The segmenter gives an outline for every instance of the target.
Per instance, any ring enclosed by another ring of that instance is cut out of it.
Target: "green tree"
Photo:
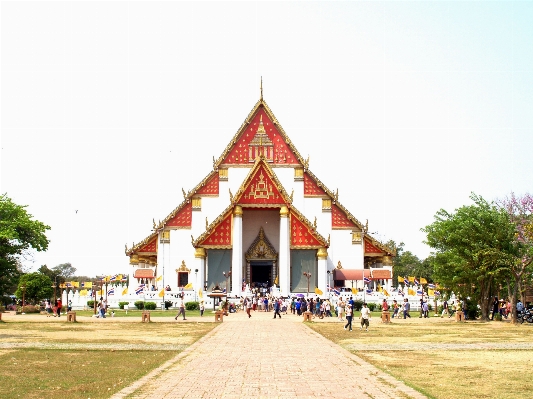
[[[421,260],[415,255],[412,252],[403,250],[405,245],[402,241],[397,245],[392,239],[386,245],[390,248],[395,250],[396,254],[393,265],[393,281],[396,285],[398,281],[398,277],[402,278],[408,276],[422,277],[427,279],[428,281],[432,281],[433,271],[432,265],[425,260]]]
[[[45,251],[48,247],[49,241],[45,234],[50,227],[36,220],[33,220],[33,216],[27,213],[26,206],[21,206],[14,203],[5,193],[0,196],[0,295],[3,295],[11,287],[15,284],[20,275],[20,268],[21,260],[32,256],[32,250],[39,251]]]
[[[442,209],[436,213],[434,222],[421,230],[427,234],[427,244],[436,250],[432,260],[435,276],[450,289],[457,293],[473,296],[479,302],[483,319],[488,319],[490,295],[494,279],[509,272],[509,266],[515,261],[517,250],[514,240],[514,227],[505,211],[495,205],[472,193],[470,197],[475,204],[456,209],[454,213],[449,213]]]
[[[53,293],[52,282],[48,276],[38,272],[32,272],[34,273],[23,274],[19,280],[18,288],[15,294],[18,298],[23,298],[23,291],[22,287],[25,287],[25,302],[31,302],[35,303],[41,299],[50,298]]]

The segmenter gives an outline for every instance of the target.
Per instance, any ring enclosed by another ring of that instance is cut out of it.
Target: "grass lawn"
[[[532,369],[533,363],[533,325],[512,325],[507,322],[478,322],[456,323],[448,319],[437,318],[405,320],[395,320],[390,324],[383,324],[375,312],[369,332],[359,331],[359,318],[354,319],[354,332],[344,331],[341,323],[308,323],[309,327],[370,363],[431,398],[443,399],[466,398],[530,398],[533,387]]]
[[[0,322],[0,343],[9,344],[9,348],[0,348],[0,378],[2,382],[1,399],[20,398],[56,398],[60,396],[71,398],[107,398],[175,356],[214,328],[218,324],[212,323],[140,323],[121,321],[113,322],[109,320],[105,323],[84,322],[72,323],[56,323],[33,321],[9,322]]]

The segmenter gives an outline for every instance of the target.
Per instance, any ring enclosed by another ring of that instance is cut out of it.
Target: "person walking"
[[[444,299],[443,306],[443,310],[441,316],[442,319],[444,315],[444,314],[448,314],[449,313],[448,310],[448,302],[445,300]]]
[[[352,331],[352,320],[353,310],[352,305],[348,303],[345,308],[346,319],[347,321],[346,325],[344,326],[344,330],[347,330],[349,327],[349,331]]]
[[[183,315],[183,320],[186,320],[185,309],[183,298],[183,294],[180,294],[178,298],[177,304],[179,308],[179,312],[175,317],[175,321],[181,315]]]
[[[410,313],[410,304],[407,298],[404,299],[403,310],[403,314],[405,320],[407,317],[411,318]]]
[[[365,327],[365,331],[368,331],[369,324],[369,320],[371,316],[370,311],[370,309],[368,308],[366,303],[363,303],[363,306],[361,310],[360,321],[361,319],[361,325],[360,329],[362,330],[364,326]]]
[[[202,318],[205,310],[205,306],[204,301],[201,301],[200,304],[200,315]]]
[[[398,317],[399,307],[397,300],[393,300],[393,313],[392,318]]]
[[[60,298],[58,298],[56,302],[57,313],[57,317],[60,317],[61,313],[62,306],[62,302]]]
[[[273,299],[274,318],[275,320],[276,316],[277,314],[281,320],[280,308],[281,304],[279,299]]]
[[[52,308],[50,300],[47,299],[45,304],[45,308],[47,313],[47,317],[50,317],[52,313]]]
[[[248,298],[246,298],[245,301],[246,311],[249,319],[251,317],[252,303],[252,299]]]

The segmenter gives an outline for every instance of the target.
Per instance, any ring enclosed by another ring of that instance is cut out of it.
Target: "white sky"
[[[71,262],[83,275],[128,271],[123,248],[148,236],[154,219],[164,219],[183,199],[181,189],[190,190],[211,171],[213,155],[218,158],[259,97],[260,75],[264,83],[264,97],[302,156],[311,156],[310,170],[332,190],[339,189],[339,199],[362,223],[366,218],[377,239],[401,241],[421,259],[430,253],[420,229],[431,222],[438,208],[452,210],[468,203],[471,190],[489,200],[532,191],[533,161],[533,2],[424,1],[291,3],[265,2],[1,2],[1,190],[51,228],[49,251],[34,256],[33,267]]]

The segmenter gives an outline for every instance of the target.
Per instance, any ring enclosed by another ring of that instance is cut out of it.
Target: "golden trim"
[[[362,233],[360,232],[352,232],[352,244],[361,244],[362,242]]]
[[[130,256],[130,264],[133,265],[138,265],[139,261],[139,256],[137,254]]]
[[[296,181],[303,180],[304,176],[304,169],[301,167],[298,167],[294,168],[294,180]]]
[[[190,273],[191,269],[189,269],[187,268],[184,260],[182,260],[182,262],[181,266],[177,269],[176,268],[176,272],[185,272]]]
[[[327,259],[328,255],[327,248],[323,247],[322,247],[318,249],[317,254],[317,258],[320,259]]]
[[[170,230],[163,230],[161,233],[160,239],[160,243],[170,243]]]
[[[234,207],[233,214],[236,217],[242,217],[243,213],[243,210],[241,206],[237,205]]]
[[[220,168],[222,169],[218,169],[219,179],[221,181],[227,181],[228,179],[228,169],[224,169]]]
[[[195,210],[201,210],[202,204],[202,198],[200,197],[193,197],[192,200],[192,209]]]
[[[283,205],[280,209],[280,217],[285,218],[289,216],[289,208],[288,210],[287,206]]]
[[[200,258],[205,259],[206,257],[206,252],[204,248],[200,247],[199,248],[195,248],[195,258]]]
[[[314,229],[312,223],[301,213],[294,207],[291,207],[291,211],[297,218],[299,220],[305,224],[309,229],[314,232],[316,239],[322,244],[320,245],[325,247],[329,245],[328,241]],[[296,246],[292,245],[292,237],[290,240],[291,244],[291,248],[304,249],[308,248],[309,249],[313,249],[320,248],[317,246]],[[289,232],[291,238],[292,236],[292,225],[290,224],[290,228]]]
[[[332,200],[329,198],[327,199],[322,199],[322,210],[325,211],[331,211]]]

